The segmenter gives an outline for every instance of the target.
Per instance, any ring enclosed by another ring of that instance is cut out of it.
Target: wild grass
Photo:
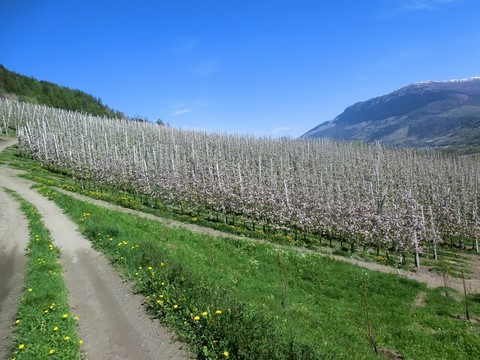
[[[18,306],[14,335],[14,346],[11,352],[12,359],[20,360],[63,359],[81,359],[80,348],[80,341],[76,332],[78,319],[71,313],[68,303],[68,294],[62,275],[62,268],[59,262],[60,249],[53,244],[49,233],[42,223],[41,218],[35,207],[24,200],[17,194],[7,189],[10,194],[19,202],[29,224],[30,240],[27,248],[28,264],[24,290]]]
[[[343,359],[376,359],[382,357],[372,349],[372,333],[380,353],[390,352],[400,354],[407,359],[469,359],[480,358],[480,327],[478,323],[464,320],[464,304],[453,296],[445,296],[443,289],[429,290],[425,285],[393,275],[367,271],[355,266],[313,253],[294,249],[281,249],[271,244],[247,242],[235,239],[214,237],[198,234],[179,228],[168,228],[155,221],[113,211],[80,201],[43,186],[42,192],[56,202],[80,228],[96,248],[104,253],[126,278],[134,282],[136,290],[144,294],[150,311],[165,323],[176,329],[181,338],[191,343],[199,359]],[[470,300],[472,314],[480,314],[480,300],[473,295]],[[425,306],[413,306],[420,293],[425,293]],[[368,302],[369,318],[365,319],[365,298]]]

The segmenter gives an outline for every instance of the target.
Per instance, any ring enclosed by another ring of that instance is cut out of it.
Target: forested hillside
[[[115,117],[126,117],[122,112],[114,110],[103,104],[101,100],[80,90],[76,90],[65,87],[46,81],[42,81],[10,71],[0,64],[0,97],[5,97],[30,103],[46,105],[52,107],[82,112],[100,116]]]

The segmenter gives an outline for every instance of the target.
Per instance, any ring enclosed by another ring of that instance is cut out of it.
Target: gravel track
[[[25,278],[27,261],[25,254],[25,249],[27,245],[29,236],[27,222],[23,214],[19,208],[19,204],[9,195],[4,192],[0,186],[0,359],[7,359],[13,344],[11,337],[17,309],[17,305],[21,296]]]
[[[5,167],[0,167],[0,186],[14,190],[27,201],[36,206],[52,236],[54,244],[61,248],[61,261],[64,273],[64,277],[69,293],[69,302],[73,313],[79,316],[79,337],[85,341],[83,347],[85,358],[90,360],[139,359],[172,359],[177,360],[190,359],[186,346],[173,340],[174,334],[162,327],[158,320],[151,319],[146,313],[142,304],[144,297],[133,294],[131,285],[125,283],[101,254],[91,248],[90,242],[77,231],[77,226],[53,203],[30,188],[33,183],[15,176],[18,172]],[[0,194],[0,213],[4,214],[0,220],[0,244],[7,244],[10,248],[5,248],[11,260],[5,261],[1,258],[0,272],[5,267],[12,270],[3,272],[8,279],[2,279],[1,295],[4,293],[4,284],[18,283],[23,285],[23,275],[20,263],[16,263],[24,247],[28,233],[26,222],[21,223],[18,208],[14,201],[7,201],[5,195]],[[19,288],[14,291],[9,291],[11,299],[7,302],[1,300],[0,304],[7,305],[7,311],[2,310],[1,314],[11,318],[16,309],[16,299],[19,293]],[[18,229],[23,235],[13,235],[8,231],[2,229]],[[11,140],[0,143],[3,148],[16,142]],[[5,337],[1,329],[7,325],[0,325],[0,340]],[[9,348],[9,343],[5,342],[5,346]],[[11,328],[6,332],[11,334]]]

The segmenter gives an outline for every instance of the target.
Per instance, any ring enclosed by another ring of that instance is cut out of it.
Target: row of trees
[[[69,171],[76,178],[89,180],[99,185],[109,185],[147,196],[162,203],[179,206],[192,212],[200,211],[215,212],[225,217],[234,216],[278,231],[307,233],[340,240],[355,246],[371,246],[397,252],[402,261],[406,254],[413,254],[418,266],[421,253],[430,252],[436,257],[438,245],[447,239],[470,240],[477,251],[480,232],[480,222],[478,214],[480,173],[478,161],[473,158],[458,158],[437,152],[407,149],[391,150],[377,144],[348,143],[325,139],[313,141],[259,138],[181,130],[139,122],[115,121],[53,110],[41,116],[35,116],[19,129],[20,147],[45,164]],[[28,110],[33,114],[39,110],[32,106]]]

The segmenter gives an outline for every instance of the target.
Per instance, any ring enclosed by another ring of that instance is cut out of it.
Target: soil
[[[91,248],[89,241],[80,235],[75,224],[53,203],[30,188],[31,182],[16,177],[17,172],[5,167],[0,167],[0,186],[14,190],[27,201],[36,206],[51,234],[54,244],[61,248],[61,261],[64,271],[64,277],[69,293],[69,303],[72,309],[72,314],[79,316],[79,337],[84,340],[83,351],[86,359],[104,359],[108,360],[119,359],[190,359],[186,345],[174,341],[174,334],[162,326],[159,321],[148,316],[142,304],[144,300],[142,296],[133,294],[131,285],[125,283],[101,254]],[[26,221],[18,222],[22,217],[18,212],[18,207],[14,201],[6,201],[2,194],[0,200],[2,217],[4,225],[0,228],[0,244],[5,244],[5,250],[8,255],[6,263],[2,260],[0,271],[4,267],[11,270],[0,272],[7,277],[1,281],[1,294],[7,293],[7,286],[13,283],[22,284],[25,265],[16,264],[17,258],[26,258],[21,253],[29,236]],[[12,322],[16,309],[15,305],[21,290],[21,285],[20,289],[8,290],[9,298],[5,301],[1,300],[2,307],[1,316],[8,320],[0,322],[0,348],[11,349],[9,338],[12,332],[8,327]],[[18,229],[22,234],[13,236],[6,229]],[[6,142],[0,142],[2,148]],[[7,327],[2,333],[2,327]],[[15,143],[10,140],[9,144]]]

